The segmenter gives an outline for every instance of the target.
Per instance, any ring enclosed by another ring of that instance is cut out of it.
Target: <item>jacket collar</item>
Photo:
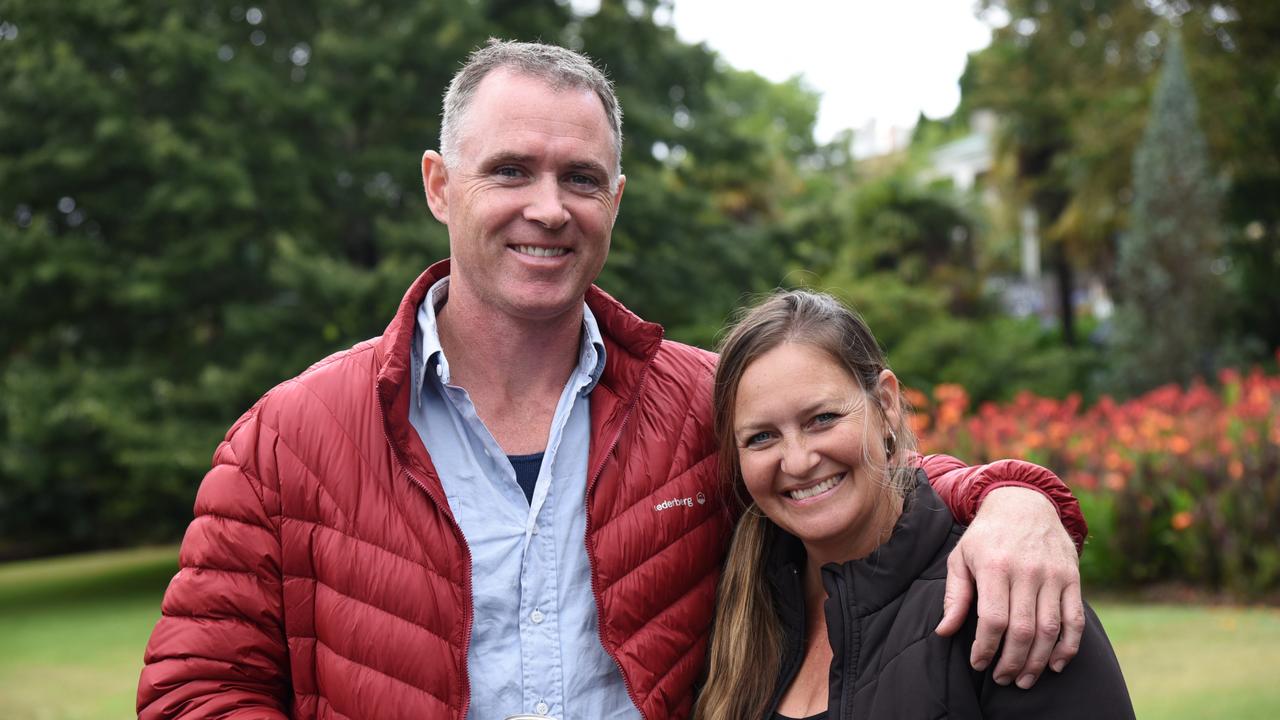
[[[901,595],[930,566],[949,537],[954,521],[950,512],[928,482],[923,470],[917,470],[915,486],[909,495],[890,539],[865,558],[840,564],[830,563],[822,567],[823,581],[829,595],[834,595],[834,578],[842,578],[853,590],[857,615],[875,612]],[[781,615],[785,618],[796,613],[803,619],[803,591],[798,579],[804,567],[805,555],[802,543],[786,531],[773,525],[773,539],[767,551],[766,565]]]
[[[376,390],[388,438],[399,451],[400,458],[419,478],[427,478],[434,486],[438,481],[420,439],[408,419],[411,382],[411,350],[418,308],[433,285],[449,274],[450,262],[446,259],[431,265],[412,283],[399,305],[395,315],[380,338],[374,341],[378,366]],[[593,285],[587,291],[585,299],[599,326],[606,348],[606,365],[592,397],[593,429],[628,405],[633,394],[638,391],[640,377],[651,358],[657,353],[664,335],[661,326],[641,319],[604,291]],[[606,389],[610,397],[606,400],[600,388]]]

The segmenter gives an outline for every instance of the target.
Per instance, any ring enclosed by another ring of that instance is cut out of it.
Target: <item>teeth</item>
[[[567,248],[553,248],[523,245],[513,247],[519,253],[536,257],[557,257],[568,253]]]
[[[789,492],[788,495],[793,499],[800,500],[817,495],[830,489],[840,482],[845,474],[841,473],[826,480],[812,487]]]

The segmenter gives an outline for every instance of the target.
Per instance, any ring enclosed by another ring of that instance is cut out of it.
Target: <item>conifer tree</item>
[[[1167,382],[1184,382],[1211,371],[1215,353],[1213,328],[1222,287],[1213,265],[1220,255],[1222,236],[1219,221],[1220,193],[1210,167],[1205,138],[1197,120],[1197,103],[1177,33],[1171,30],[1150,109],[1145,133],[1135,152],[1133,166],[1134,200],[1130,215],[1130,226],[1118,244],[1118,286],[1120,295],[1114,325],[1111,368],[1116,391],[1122,394],[1136,393]]]

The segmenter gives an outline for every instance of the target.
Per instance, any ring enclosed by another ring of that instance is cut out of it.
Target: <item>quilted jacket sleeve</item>
[[[1041,492],[1053,503],[1064,526],[1080,551],[1089,532],[1078,502],[1065,485],[1054,473],[1043,467],[1022,460],[1000,460],[988,464],[967,467],[958,459],[945,455],[930,455],[922,458],[921,465],[935,490],[949,507],[958,522],[966,525],[972,522],[979,506],[987,494],[996,488],[1010,486],[1027,487]]]
[[[163,600],[162,615],[147,645],[137,698],[139,718],[286,718],[289,701],[288,655],[283,628],[277,494],[259,480],[254,461],[260,444],[270,448],[271,438],[264,438],[254,409],[241,418],[215,453],[213,466],[203,480],[196,499],[195,516],[182,542],[179,571],[170,583]]]

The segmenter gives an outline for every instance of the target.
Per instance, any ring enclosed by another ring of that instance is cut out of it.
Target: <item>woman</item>
[[[720,587],[707,679],[694,714],[708,720],[818,718],[1132,718],[1133,712],[1114,652],[1091,609],[1078,655],[1060,674],[1047,673],[1031,691],[995,684],[990,671],[974,672],[967,662],[977,617],[948,639],[932,632],[941,618],[947,557],[962,532],[926,480],[912,438],[897,378],[886,366],[879,346],[861,319],[829,295],[794,290],[776,294],[750,312],[729,333],[721,348],[714,399],[723,468],[748,507],[736,528]]]

